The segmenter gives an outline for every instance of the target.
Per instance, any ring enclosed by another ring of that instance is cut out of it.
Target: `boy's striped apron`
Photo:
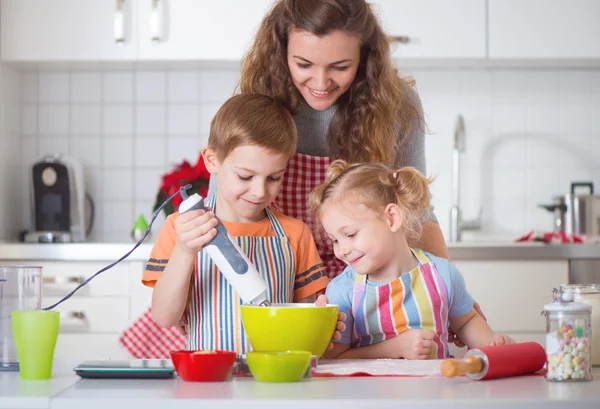
[[[443,280],[435,266],[421,250],[413,249],[412,251],[422,264],[409,273],[405,274],[388,284],[380,286],[366,285],[367,275],[356,274],[353,290],[352,311],[354,322],[352,338],[352,346],[357,347],[371,345],[398,335],[409,329],[428,329],[439,335],[436,339],[429,358],[436,359],[442,359],[449,356],[447,341],[449,304],[448,292]]]
[[[217,349],[235,351],[241,354],[249,351],[250,347],[243,328],[240,312],[241,299],[214,264],[206,252],[200,251],[197,258],[196,271],[193,278],[190,302],[187,314],[188,323],[186,349],[191,350],[212,350]],[[280,223],[268,208],[264,209],[276,235],[269,237],[239,236],[234,238],[240,247],[268,284],[267,299],[272,303],[293,302],[295,271],[295,261],[291,246]],[[214,196],[207,203],[207,207],[214,211],[215,201]]]

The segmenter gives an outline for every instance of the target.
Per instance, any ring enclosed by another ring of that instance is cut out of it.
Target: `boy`
[[[290,112],[270,97],[258,94],[242,94],[230,98],[219,110],[211,122],[208,144],[202,152],[207,169],[216,176],[218,188],[215,196],[206,202],[207,210],[190,211],[181,216],[176,212],[167,218],[158,236],[142,279],[143,284],[154,288],[152,299],[152,316],[161,327],[171,327],[183,320],[187,335],[186,350],[232,350],[242,354],[249,350],[240,315],[241,300],[202,249],[215,235],[216,215],[256,267],[268,284],[267,297],[273,303],[296,302],[314,302],[316,294],[327,286],[328,282],[310,230],[304,223],[268,208],[279,193],[288,161],[295,154],[297,140],[296,129]]]

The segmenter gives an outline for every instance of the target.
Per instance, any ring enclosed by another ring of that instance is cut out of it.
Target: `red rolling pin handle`
[[[513,376],[536,372],[543,368],[546,362],[547,357],[544,349],[541,345],[535,342],[520,343],[505,345],[483,347],[467,351],[463,360],[445,360],[442,364],[441,370],[443,375],[450,377],[466,373],[466,375],[475,380],[481,380]],[[481,365],[472,365],[476,359],[481,361]],[[474,369],[471,373],[468,368],[478,368],[476,373]]]

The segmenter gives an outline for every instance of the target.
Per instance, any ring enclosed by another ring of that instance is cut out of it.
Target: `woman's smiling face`
[[[334,105],[338,98],[348,90],[355,79],[360,60],[360,43],[358,37],[339,31],[334,31],[327,35],[320,37],[307,32],[292,28],[289,33],[288,48],[288,64],[293,82],[308,105],[317,110],[324,110]]]

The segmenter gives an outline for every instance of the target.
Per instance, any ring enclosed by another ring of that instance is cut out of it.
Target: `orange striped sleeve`
[[[298,221],[288,233],[289,236],[296,238],[297,242],[295,254],[296,264],[296,271],[294,289],[294,301],[296,302],[322,291],[326,288],[329,281],[326,275],[325,269],[317,250],[311,231],[305,223]]]
[[[174,221],[178,214],[176,213],[168,216],[163,225],[158,235],[153,247],[142,278],[142,283],[149,287],[153,287],[165,268],[169,260],[176,242],[176,235]]]

